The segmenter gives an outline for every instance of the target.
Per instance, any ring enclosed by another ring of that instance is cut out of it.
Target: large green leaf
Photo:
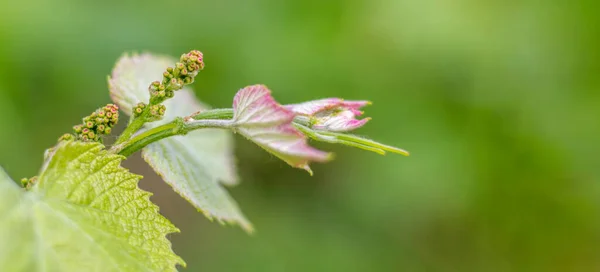
[[[31,190],[25,191],[19,187],[0,169],[0,271],[175,271],[176,264],[184,264],[183,260],[172,251],[170,242],[165,238],[167,234],[180,231],[158,212],[158,207],[149,201],[150,193],[140,190],[137,185],[140,177],[119,166],[124,157],[107,153],[99,143],[62,142],[55,148]]]
[[[236,184],[238,180],[234,160],[232,135],[229,131],[214,129],[203,129],[191,132],[184,136],[171,137],[149,145],[142,150],[142,156],[165,181],[172,186],[174,190],[207,216],[208,218],[239,225],[248,232],[253,231],[250,223],[244,216],[237,204],[221,184],[232,185]],[[131,114],[131,108],[139,102],[148,102],[149,98],[148,87],[151,82],[160,79],[164,70],[168,67],[174,65],[176,60],[168,57],[143,54],[141,55],[124,55],[117,63],[109,80],[111,97],[127,114]],[[195,112],[209,108],[196,99],[191,89],[185,88],[175,92],[175,97],[164,102],[167,110],[163,120],[146,124],[144,130],[158,126],[171,121],[177,117],[188,116]]]

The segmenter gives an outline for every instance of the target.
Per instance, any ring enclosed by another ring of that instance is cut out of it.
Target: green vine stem
[[[195,113],[190,117],[194,119],[194,120],[213,119],[229,119],[233,118],[233,113],[234,115],[233,109],[229,108],[230,109],[215,109],[207,110],[196,113]]]
[[[142,113],[137,117],[132,118],[130,123],[129,124],[116,141],[114,145],[118,145],[123,143],[132,137],[146,122],[145,117],[149,114],[150,110],[150,107],[146,107]]]
[[[127,157],[140,150],[144,147],[159,140],[170,137],[180,135],[184,135],[191,131],[204,128],[230,128],[232,124],[229,119],[233,116],[233,109],[216,109],[214,110],[208,110],[198,113],[193,116],[184,118],[177,118],[171,122],[151,129],[132,137],[133,133],[128,136],[125,141],[115,143],[110,151]],[[126,130],[133,127],[131,124]],[[136,122],[135,118],[132,124]]]
[[[195,130],[205,128],[211,128],[232,129],[235,125],[231,120],[234,113],[232,109],[213,109],[195,113],[188,117],[182,118],[177,118],[171,122],[151,129],[133,137],[133,132],[129,132],[124,141],[115,143],[110,151],[127,157],[140,150],[146,146],[161,139],[179,135],[183,135]],[[381,144],[355,135],[316,130],[311,129],[310,119],[303,116],[296,116],[293,122],[294,127],[313,140],[348,145],[377,153],[383,155],[388,151],[408,156],[408,152],[398,148]],[[143,123],[136,118],[125,131],[135,131],[140,128]]]

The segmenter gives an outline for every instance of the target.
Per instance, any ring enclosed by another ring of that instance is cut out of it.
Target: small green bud
[[[104,131],[106,135],[110,134],[112,129],[110,128],[112,127],[106,127]]]
[[[81,125],[77,125],[73,127],[74,132],[77,134],[81,133],[81,132],[83,128],[83,126]]]
[[[173,67],[169,67],[165,70],[170,74],[172,74],[174,72],[174,68]]]
[[[104,132],[105,128],[106,128],[105,125],[98,125],[97,127],[97,131],[101,133]]]
[[[134,107],[133,112],[135,117],[141,116],[140,115],[143,111],[143,110],[146,106],[146,104],[141,102],[139,103]]]
[[[190,60],[189,59],[188,54],[182,54],[180,58],[181,63],[182,62],[186,62]]]
[[[74,139],[74,136],[71,134],[68,133],[63,135],[57,140],[60,141],[70,141]]]
[[[20,181],[22,187],[25,188],[26,188],[29,182],[29,179],[27,178],[22,178]]]
[[[91,131],[87,134],[90,139],[94,139],[96,135],[93,131]]]
[[[170,86],[172,90],[178,90],[182,88],[183,87],[181,83],[180,85],[178,79],[174,78],[172,78],[170,82]]]

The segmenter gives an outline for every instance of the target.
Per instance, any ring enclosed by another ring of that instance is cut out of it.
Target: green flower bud
[[[67,134],[69,133],[63,135],[57,140],[60,141],[69,141],[74,140],[74,135],[70,134]]]
[[[182,54],[180,58],[180,61],[183,62],[188,62],[189,60],[188,54]]]
[[[135,117],[141,116],[140,115],[143,111],[143,110],[146,106],[146,104],[141,102],[139,103],[134,107],[133,112]]]
[[[94,122],[90,121],[88,121],[85,123],[85,127],[89,128],[93,128],[94,126]]]
[[[170,85],[169,85],[171,90],[178,90],[182,88],[183,86],[183,81],[180,79],[176,78],[172,78],[170,81]]]
[[[103,133],[106,127],[104,126],[106,125],[99,125],[97,126],[97,130],[99,133]]]
[[[104,133],[108,135],[109,134],[110,134],[112,129],[110,128],[112,127],[106,127],[104,131]]]
[[[27,188],[29,183],[29,179],[27,178],[22,178],[20,181],[21,185],[23,188]]]
[[[77,125],[73,127],[74,132],[77,134],[81,133],[81,132],[83,128],[83,126],[81,125]]]

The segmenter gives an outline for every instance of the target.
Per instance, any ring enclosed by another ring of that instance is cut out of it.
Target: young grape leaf
[[[248,232],[252,232],[252,226],[242,213],[237,204],[221,184],[230,185],[236,184],[238,180],[233,153],[233,142],[232,135],[228,131],[215,129],[203,129],[190,132],[184,136],[170,137],[149,145],[142,150],[142,156],[163,179],[174,188],[174,190],[205,214],[208,218],[239,225]],[[176,60],[169,57],[146,54],[129,56],[125,55],[118,61],[109,79],[110,91],[112,99],[126,114],[131,114],[131,110],[138,102],[147,102],[149,98],[148,86],[151,82],[161,78],[163,73],[166,68],[175,64]],[[197,101],[191,88],[186,87],[176,92],[174,97],[164,102],[166,113],[163,120],[146,124],[142,131],[158,126],[171,121],[175,118],[186,116],[209,107]]]
[[[32,188],[28,192],[19,187],[0,169],[0,246],[0,271],[176,271],[176,264],[186,265],[182,259],[174,253],[165,235],[180,231],[158,212],[158,207],[149,200],[150,193],[140,190],[137,185],[141,177],[133,174],[119,166],[124,157],[107,153],[99,143],[61,142],[54,150]]]
[[[241,134],[261,147],[268,152],[274,155],[287,163],[293,167],[304,169],[312,175],[312,171],[309,166],[309,162],[326,162],[332,159],[332,155],[328,153],[314,148],[308,145],[306,137],[292,125],[293,120],[295,116],[294,113],[280,105],[275,101],[271,95],[271,91],[264,85],[252,85],[242,89],[235,95],[233,103],[234,114],[231,121],[235,131]]]

